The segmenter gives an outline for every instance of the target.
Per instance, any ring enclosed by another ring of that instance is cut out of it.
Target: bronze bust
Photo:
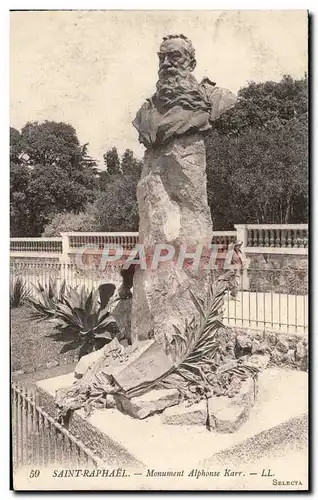
[[[192,73],[196,66],[195,51],[190,40],[182,34],[164,37],[158,54],[159,58],[159,79],[156,85],[156,93],[146,101],[138,112],[133,124],[139,132],[139,140],[147,149],[157,147],[165,143],[175,137],[192,133],[200,133],[204,134],[210,130],[212,121],[236,103],[236,96],[227,90],[217,87],[215,83],[206,78],[199,83]]]

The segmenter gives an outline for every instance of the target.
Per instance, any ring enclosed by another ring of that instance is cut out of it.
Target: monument
[[[115,339],[80,365],[85,369],[77,369],[78,380],[71,387],[58,391],[56,403],[64,420],[69,412],[82,407],[111,404],[119,410],[136,418],[143,418],[171,407],[180,407],[176,414],[164,414],[164,423],[202,423],[221,432],[232,432],[247,418],[256,396],[257,363],[245,363],[236,359],[232,349],[228,348],[227,337],[222,328],[222,308],[231,273],[223,274],[212,284],[209,266],[204,265],[204,250],[210,247],[212,239],[212,221],[207,199],[204,135],[211,129],[214,120],[235,104],[236,98],[230,91],[220,88],[206,78],[199,84],[192,74],[196,64],[194,49],[190,40],[183,35],[171,35],[164,38],[159,51],[159,76],[156,93],[143,104],[133,123],[139,133],[139,140],[146,148],[143,168],[137,191],[140,221],[139,244],[147,258],[154,255],[160,245],[171,252],[168,259],[162,258],[158,267],[133,265],[134,274],[125,270],[122,274],[124,280],[118,294],[121,300],[131,300],[129,290],[133,283],[131,338],[133,344],[125,348]],[[183,257],[201,261],[197,266],[188,265]],[[188,412],[188,404],[196,407]]]
[[[133,123],[139,133],[139,140],[146,148],[143,169],[137,190],[140,223],[139,228],[139,242],[144,245],[146,255],[153,254],[155,244],[171,245],[174,250],[175,258],[154,270],[140,268],[135,271],[133,285],[132,326],[132,336],[138,339],[146,339],[152,336],[165,348],[172,338],[174,327],[183,328],[185,318],[195,312],[188,289],[202,297],[206,294],[210,273],[200,265],[198,270],[193,270],[191,266],[176,265],[177,257],[182,252],[194,253],[201,248],[207,249],[212,240],[212,221],[207,199],[206,159],[205,154],[204,135],[210,131],[213,121],[236,103],[236,97],[230,92],[218,87],[206,77],[199,84],[193,74],[196,65],[195,52],[190,40],[183,35],[169,35],[163,39],[159,52],[159,76],[155,94],[146,101],[138,112]]]

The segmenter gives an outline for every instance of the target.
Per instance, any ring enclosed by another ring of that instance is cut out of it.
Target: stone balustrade
[[[213,231],[212,243],[215,244],[225,245],[227,246],[231,243],[233,243],[237,241],[237,232],[235,231]]]
[[[235,225],[238,240],[243,242],[243,247],[246,253],[271,253],[300,254],[307,254],[308,240],[308,224],[266,224],[262,225],[252,224],[247,224],[245,225]]]
[[[212,243],[228,246],[232,242],[239,241],[243,243],[242,249],[248,254],[280,253],[287,254],[308,254],[308,224],[285,225],[267,224],[268,225],[246,224],[244,225],[235,225],[235,231],[213,231]],[[113,244],[122,246],[126,251],[132,249],[138,242],[138,232],[98,232],[94,233],[69,232],[61,233],[61,237],[43,238],[10,238],[10,257],[30,257],[34,258],[49,257],[58,258],[62,262],[68,262],[71,255],[75,253],[79,248],[88,247],[101,249],[106,245]]]
[[[98,245],[99,248],[103,248],[104,245],[113,244],[122,246],[125,250],[129,250],[133,248],[138,242],[138,232],[118,232],[104,233],[100,232],[92,233],[85,233],[74,232],[70,233],[64,233],[61,235],[69,239],[69,248],[74,249],[81,248],[87,245]]]
[[[62,237],[52,237],[50,238],[10,238],[10,251],[11,255],[19,253],[20,254],[32,253],[33,254],[62,254],[63,252]]]

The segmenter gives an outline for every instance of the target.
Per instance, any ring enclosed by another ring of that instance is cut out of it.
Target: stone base
[[[207,426],[208,420],[210,428],[220,433],[231,433],[237,431],[243,422],[247,421],[249,417],[251,407],[255,404],[258,385],[251,377],[243,382],[239,393],[234,397],[230,398],[226,396],[212,397],[208,401],[202,400],[198,403],[189,406],[187,402],[177,405],[172,406],[164,411],[161,417],[162,423],[173,425],[198,425]],[[207,418],[209,413],[209,421]]]
[[[204,245],[206,250],[212,239],[212,225],[211,214],[207,199],[205,146],[203,135],[196,133],[176,137],[159,147],[148,150],[145,154],[143,170],[137,188],[137,195],[139,215],[139,243],[143,244],[148,268],[136,267],[133,282],[132,317],[132,342],[153,337],[166,349],[175,331],[173,325],[184,331],[185,319],[191,320],[197,313],[188,290],[201,297],[205,297],[210,280],[208,271],[204,269],[202,259],[198,268],[180,260],[178,265],[170,258],[158,266],[152,266],[156,244],[170,245],[174,251],[173,259],[179,260],[181,246],[184,245],[184,250],[193,254],[197,249],[199,257]]]
[[[132,417],[136,418],[143,419],[158,412],[160,412],[167,408],[178,404],[181,395],[177,389],[160,389],[150,391],[140,396],[129,399],[123,396],[115,396],[115,400],[117,404],[117,409],[124,413],[126,413]]]
[[[280,369],[268,369],[259,375],[259,390],[256,404],[251,408],[249,417],[236,432],[219,434],[213,431],[207,431],[200,420],[200,425],[164,425],[161,420],[161,415],[156,415],[139,421],[114,409],[104,409],[96,410],[86,419],[83,410],[75,411],[70,422],[69,431],[79,438],[87,446],[100,456],[107,466],[134,467],[158,467],[162,470],[177,469],[184,467],[197,467],[215,462],[215,458],[223,454],[230,461],[240,460],[240,463],[249,458],[251,450],[257,450],[255,460],[259,460],[274,447],[281,446],[280,453],[287,443],[296,442],[298,447],[305,446],[307,435],[306,417],[308,408],[307,397],[307,373]],[[74,380],[74,375],[70,374],[36,383],[41,395],[41,403],[50,414],[55,414],[54,398],[56,390],[71,385]]]

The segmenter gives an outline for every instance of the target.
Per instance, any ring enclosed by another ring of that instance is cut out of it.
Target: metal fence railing
[[[266,331],[278,331],[282,333],[295,333],[304,334],[308,333],[308,299],[307,278],[303,270],[299,271],[292,269],[253,269],[244,271],[245,277],[241,274],[238,280],[238,285],[235,293],[228,290],[225,302],[224,322],[230,326],[237,326]]]
[[[57,422],[40,407],[38,403],[38,397],[35,389],[25,387],[19,383],[15,382],[11,386],[12,420],[12,448],[13,466],[15,469],[21,466],[31,465],[34,466],[44,466],[55,463],[79,467],[94,467],[100,465],[101,460],[97,457],[74,436]]]
[[[98,265],[92,265],[78,266],[73,263],[45,262],[41,261],[33,261],[27,262],[23,261],[12,260],[10,264],[10,289],[12,290],[16,281],[19,279],[25,283],[31,294],[35,293],[33,285],[37,285],[40,283],[43,287],[48,286],[51,279],[57,282],[57,286],[65,280],[66,284],[73,287],[80,287],[84,285],[89,288],[97,288],[101,283],[109,282],[118,285],[121,280],[119,267],[113,266],[107,266],[106,270],[100,271]]]
[[[235,296],[229,291],[226,296],[224,320],[226,324],[266,330],[276,330],[289,333],[306,333],[308,329],[308,294],[307,283],[308,279],[305,261],[303,266],[282,269],[278,268],[267,268],[245,269],[240,272]],[[48,286],[50,279],[56,280],[58,286],[64,279],[67,285],[74,287],[80,287],[84,284],[88,289],[96,288],[103,283],[110,282],[118,286],[121,282],[120,267],[109,265],[104,271],[100,271],[98,266],[78,266],[71,264],[32,262],[28,264],[15,261],[11,261],[10,286],[12,291],[17,278],[22,280],[33,295],[37,292],[31,284]]]

